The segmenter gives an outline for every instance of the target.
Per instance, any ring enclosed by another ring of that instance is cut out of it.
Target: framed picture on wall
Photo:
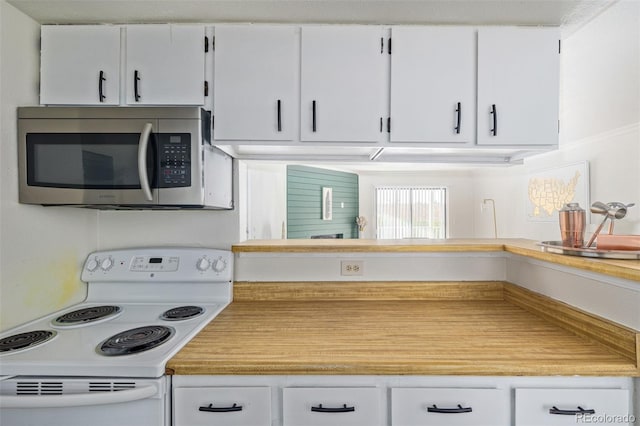
[[[558,212],[566,203],[578,203],[587,213],[587,223],[590,223],[589,208],[589,161],[580,162],[541,170],[532,171],[528,177],[527,186],[527,217],[528,221],[547,222],[558,222]]]
[[[322,220],[332,220],[332,188],[328,187],[322,187]]]

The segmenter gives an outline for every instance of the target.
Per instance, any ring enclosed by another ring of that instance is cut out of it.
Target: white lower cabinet
[[[174,426],[271,426],[271,389],[267,387],[208,387],[204,388],[196,387],[194,388],[181,388],[175,389],[173,394],[174,418]]]
[[[640,407],[634,406],[634,380],[628,377],[582,377],[557,376],[551,377],[461,376],[309,375],[175,375],[171,377],[172,389],[172,426],[450,426],[548,426],[581,424],[627,426],[638,425]]]
[[[515,426],[546,426],[583,424],[628,426],[635,422],[629,406],[630,395],[628,390],[620,389],[515,389]]]
[[[509,394],[505,390],[497,389],[436,388],[392,388],[391,393],[391,426],[425,426],[429,425],[446,426],[452,425],[461,426],[509,426]]]
[[[283,389],[283,426],[377,426],[381,424],[380,407],[382,402],[380,389],[374,387],[368,388],[361,387],[355,388],[300,388],[291,387]]]

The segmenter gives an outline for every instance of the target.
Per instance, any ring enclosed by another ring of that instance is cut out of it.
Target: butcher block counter
[[[508,283],[498,282],[431,283],[406,282],[378,283],[359,283],[241,283],[234,290],[234,302],[209,324],[167,364],[167,373],[181,375],[503,375],[513,376],[528,375],[640,376],[638,365],[639,332],[597,317]]]
[[[309,280],[303,270],[302,279],[274,280],[259,278],[234,283],[233,302],[167,363],[167,373],[179,375],[422,375],[529,376],[570,375],[639,377],[640,331],[636,330],[503,280],[400,281],[396,280]],[[532,240],[360,240],[294,240],[250,241],[233,246],[236,256],[293,255],[287,262],[296,262],[301,257],[343,253],[394,253],[402,258],[404,252],[504,252],[628,280],[632,288],[640,279],[640,261],[597,260],[545,253]]]

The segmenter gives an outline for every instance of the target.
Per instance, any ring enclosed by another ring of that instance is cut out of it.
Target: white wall
[[[39,24],[2,0],[0,4],[0,106],[1,110],[0,129],[0,236],[0,329],[6,329],[82,300],[86,292],[85,286],[79,279],[79,268],[87,253],[96,248],[96,211],[64,208],[48,208],[18,204],[16,107],[22,105],[34,105],[38,103],[39,57]]]
[[[285,164],[255,162],[249,162],[247,169],[247,192],[246,203],[243,207],[246,211],[247,220],[246,227],[246,239],[280,239],[286,231],[287,205],[287,177]]]
[[[525,196],[528,173],[587,160],[590,166],[590,201],[609,201],[636,202],[636,206],[630,209],[626,217],[616,223],[616,233],[640,233],[640,1],[618,1],[593,20],[563,40],[561,60],[561,117],[560,150],[527,159],[524,165],[503,170],[480,171],[476,174],[479,199],[496,198],[499,234],[503,237],[523,237],[538,240],[559,239],[559,230],[557,222],[542,223],[526,221]],[[477,235],[486,231],[486,222],[480,217],[475,217]],[[594,231],[601,218],[595,215],[586,235]]]
[[[16,110],[18,106],[39,104],[39,24],[4,1],[0,0],[0,104],[2,112],[0,123],[0,237],[0,330],[4,330],[81,301],[86,297],[86,286],[79,278],[82,264],[87,255],[97,249],[157,245],[178,245],[203,246],[226,249],[240,240],[238,208],[230,211],[101,211],[60,207],[46,207],[18,203],[17,139]],[[236,169],[234,180],[236,206],[238,201],[238,174]]]
[[[360,211],[360,215],[366,217],[368,224],[363,233],[362,238],[375,238],[375,186],[444,186],[448,188],[449,198],[448,233],[450,238],[466,238],[475,236],[474,221],[470,219],[474,213],[479,212],[479,205],[474,202],[475,183],[473,173],[468,170],[436,170],[427,172],[359,173]]]
[[[98,249],[104,249],[151,246],[157,245],[206,247],[229,250],[232,244],[239,242],[239,211],[238,207],[239,191],[239,176],[237,162],[234,162],[234,202],[236,207],[232,210],[211,210],[135,211],[98,211]]]

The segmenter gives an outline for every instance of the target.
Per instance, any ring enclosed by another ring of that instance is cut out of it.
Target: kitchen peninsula
[[[619,416],[623,421],[614,424],[631,424],[634,414],[634,377],[640,377],[640,330],[637,306],[640,295],[640,262],[578,258],[541,252],[535,242],[526,240],[281,240],[273,241],[249,241],[235,245],[235,278],[232,303],[166,364],[174,392],[174,419],[176,426],[208,424],[212,418],[231,424],[280,425],[403,425],[445,424],[538,426],[542,424],[571,424],[592,412]],[[213,418],[208,411],[244,407],[242,414],[218,414]],[[606,309],[597,310],[595,300]]]
[[[568,268],[587,273],[591,282],[596,274],[626,283],[625,291],[640,292],[640,261],[597,260],[544,253],[532,240],[276,240],[243,242],[232,247],[237,257],[233,304],[168,363],[168,371],[175,374],[360,374],[551,375],[640,376],[637,349],[640,331],[554,298],[526,288],[511,277],[519,272],[517,263],[522,260]],[[327,263],[335,263],[339,274],[346,261],[361,269],[361,273],[336,275],[335,279],[326,276]],[[398,277],[377,279],[367,271],[380,263]],[[421,280],[406,267],[406,261],[427,266],[428,271]],[[479,270],[479,276],[471,279],[466,271]],[[566,282],[547,283],[551,287],[562,288]],[[284,280],[282,270],[288,268],[291,278]],[[458,269],[449,270],[448,265],[459,265]],[[299,268],[307,269],[307,280]]]

